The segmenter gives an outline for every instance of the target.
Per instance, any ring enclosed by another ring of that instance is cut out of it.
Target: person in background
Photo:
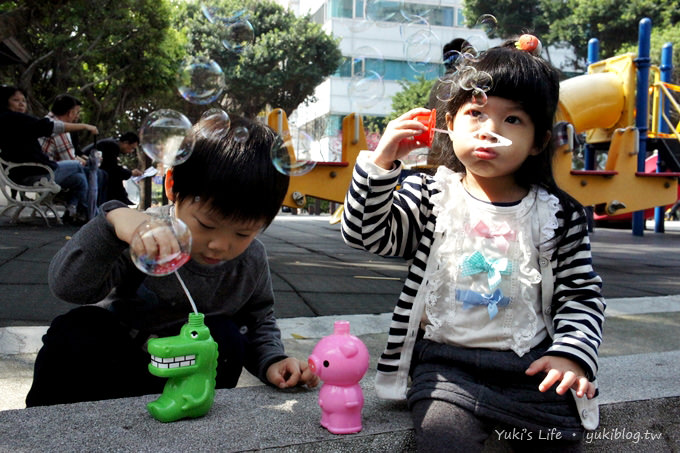
[[[118,158],[121,154],[125,155],[136,151],[139,142],[139,138],[137,134],[133,132],[125,132],[119,139],[107,138],[87,146],[83,150],[83,154],[90,154],[93,148],[102,152],[102,156],[101,169],[107,173],[108,177],[108,181],[106,195],[106,200],[118,200],[128,205],[136,204],[129,200],[128,194],[122,182],[133,176],[138,176],[142,175],[142,171],[138,169],[134,169],[130,170],[120,164]]]
[[[14,86],[1,86],[0,91],[0,152],[5,160],[16,163],[39,163],[50,167],[54,172],[56,184],[68,190],[67,208],[63,218],[66,223],[82,224],[86,220],[88,185],[87,178],[81,163],[74,161],[55,162],[43,152],[38,139],[65,132],[86,130],[96,135],[99,131],[95,126],[87,124],[67,122],[49,118],[40,118],[27,114],[27,103],[24,91]],[[9,176],[17,182],[30,184],[32,180],[45,176],[47,172],[37,167],[21,167],[12,169]]]
[[[104,201],[107,178],[106,172],[94,165],[88,165],[88,159],[78,155],[73,139],[73,135],[69,132],[64,132],[48,137],[39,138],[44,153],[51,159],[58,162],[63,161],[78,161],[83,166],[88,179],[89,188],[88,193],[88,206],[97,206]],[[77,123],[80,117],[82,104],[80,100],[68,94],[63,94],[56,97],[49,113],[46,117],[64,122]],[[94,215],[93,209],[89,209],[88,219]],[[93,183],[97,190],[93,190]]]

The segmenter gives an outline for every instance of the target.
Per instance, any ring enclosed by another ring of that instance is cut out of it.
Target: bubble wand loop
[[[469,137],[475,140],[484,145],[484,147],[489,148],[508,146],[512,145],[512,140],[490,131],[485,132],[499,141],[490,143],[477,137],[477,132],[466,134],[457,133],[453,131],[446,130],[435,128],[431,128],[437,132],[449,134],[452,137],[454,133],[460,137]]]
[[[178,271],[173,272],[176,276],[182,288],[190,303],[195,314],[197,315],[200,313],[198,313],[196,305],[189,291],[180,275]]]

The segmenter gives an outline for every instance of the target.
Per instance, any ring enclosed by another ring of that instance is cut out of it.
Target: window
[[[353,0],[330,0],[330,11],[331,17],[353,18]]]

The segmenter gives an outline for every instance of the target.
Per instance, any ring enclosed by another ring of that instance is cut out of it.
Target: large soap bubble
[[[365,0],[364,7],[364,17],[369,20],[374,22],[379,26],[385,26],[394,25],[405,20],[402,12],[404,8],[404,2],[401,0]]]
[[[421,73],[427,73],[432,72],[438,69],[438,65],[433,63],[438,61],[441,50],[441,43],[439,37],[428,27],[426,28],[421,28],[409,34],[404,41],[404,53],[409,66],[416,72]]]
[[[312,146],[313,140],[308,134],[296,127],[290,127],[289,131],[284,131],[274,142],[272,146],[271,153],[272,162],[276,169],[281,173],[292,176],[298,176],[306,174],[316,166],[316,162],[312,158]]]
[[[219,64],[213,60],[206,58],[190,58],[184,62],[178,74],[177,81],[177,87],[180,94],[185,100],[195,104],[208,104],[218,99],[224,89],[225,83],[225,79],[223,71]]]
[[[154,161],[162,163],[167,167],[180,164],[187,160],[193,150],[193,142],[183,141],[192,127],[191,123],[186,116],[174,110],[168,109],[161,109],[151,113],[146,117],[140,130],[140,144],[144,152]]]
[[[186,224],[179,219],[168,217],[155,217],[141,224],[134,232],[130,245],[130,255],[133,262],[142,272],[154,276],[164,276],[173,273],[190,259],[191,247],[192,240],[190,231]]]

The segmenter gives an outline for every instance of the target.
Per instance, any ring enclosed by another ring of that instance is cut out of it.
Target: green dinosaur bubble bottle
[[[147,408],[153,417],[162,422],[170,422],[185,418],[194,418],[203,416],[209,411],[214,401],[216,381],[218,351],[216,342],[212,339],[209,329],[204,323],[204,315],[200,313],[190,313],[187,321],[177,336],[153,339],[148,341],[148,351],[151,355],[151,362],[148,367],[151,374],[159,377],[168,378],[162,394],[158,399],[147,404]]]

